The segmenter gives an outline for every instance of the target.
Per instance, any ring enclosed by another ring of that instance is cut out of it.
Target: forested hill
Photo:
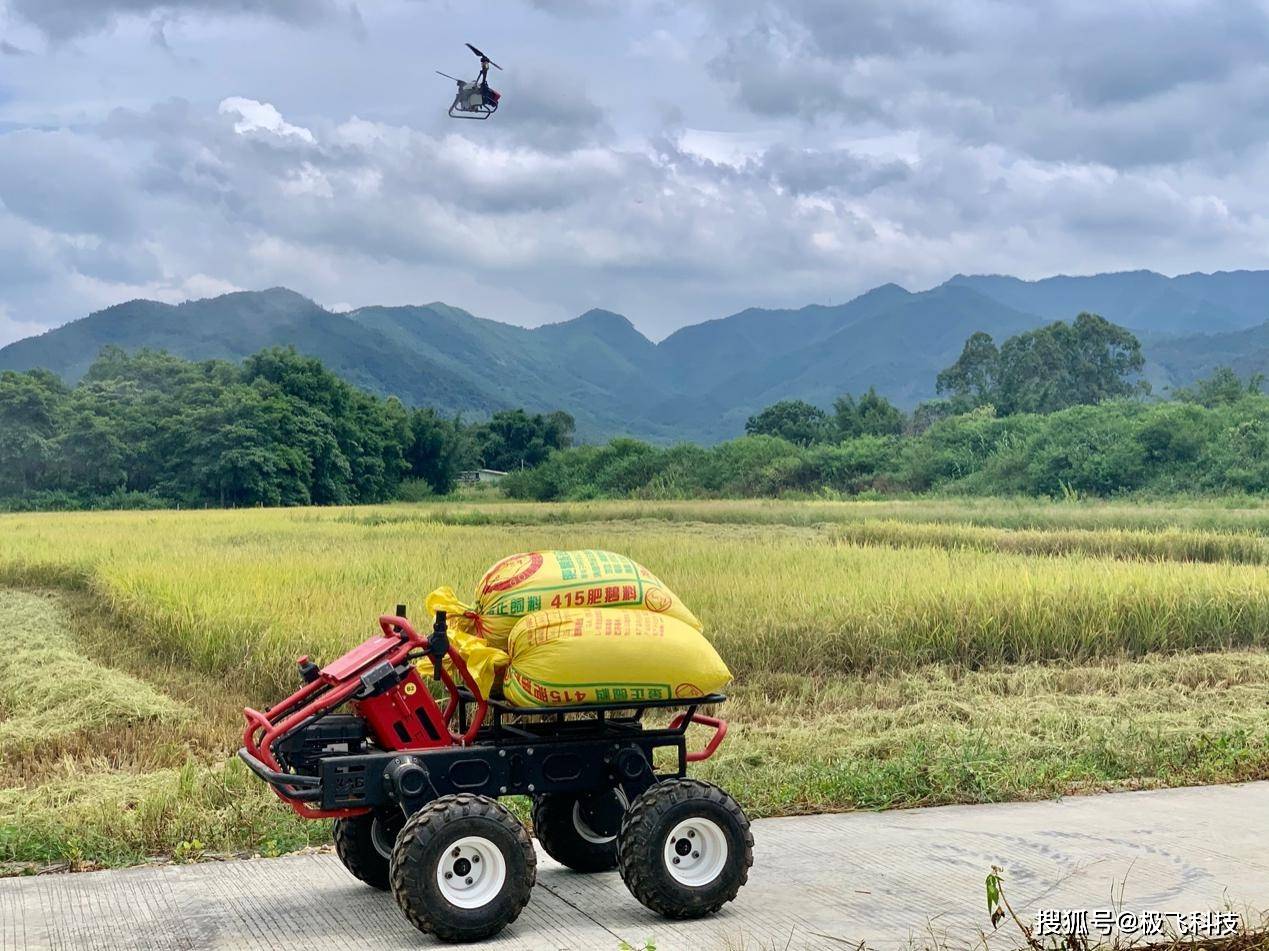
[[[824,405],[843,392],[862,392],[871,386],[906,409],[933,395],[936,374],[954,360],[968,334],[981,330],[999,339],[1087,309],[1140,333],[1148,359],[1146,374],[1158,392],[1189,383],[1225,363],[1249,371],[1269,367],[1269,271],[1182,275],[1174,278],[1144,271],[1026,282],[1007,276],[959,276],[919,294],[888,283],[841,305],[778,310],[756,308],[684,328],[655,345],[619,314],[595,309],[571,321],[529,329],[482,318],[441,303],[407,307],[372,307],[336,314],[285,288],[239,293],[177,305],[134,300],[0,349],[0,369],[48,368],[70,382],[80,378],[104,345],[161,349],[189,359],[241,360],[267,346],[288,345],[313,356],[354,385],[380,395],[396,395],[408,404],[479,415],[516,406],[539,412],[565,409],[577,419],[578,437],[590,440],[625,434],[666,442],[681,439],[710,442],[740,434],[747,416],[780,399],[797,398]]]

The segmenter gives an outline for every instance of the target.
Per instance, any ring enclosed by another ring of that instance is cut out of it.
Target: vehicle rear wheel
[[[534,798],[532,813],[534,832],[544,851],[565,866],[579,872],[593,872],[610,870],[617,867],[617,838],[624,814],[629,804],[625,794],[618,787],[584,795],[564,793],[545,794]]]
[[[735,897],[746,879],[753,860],[753,841],[747,817],[733,798],[719,787],[699,780],[679,779],[656,784],[637,797],[626,815],[618,840],[619,870],[630,892],[645,906],[668,918],[695,918],[710,914]]]
[[[474,941],[491,937],[517,918],[528,901],[536,878],[536,856],[531,840],[523,825],[503,806],[492,798],[469,794],[442,796],[408,818],[396,841],[391,860],[391,890],[404,914],[419,930],[448,941]]]
[[[349,872],[368,885],[383,890],[390,888],[390,859],[397,835],[405,823],[405,815],[398,809],[386,809],[379,812],[347,819],[336,820],[333,825],[333,837],[336,853]]]

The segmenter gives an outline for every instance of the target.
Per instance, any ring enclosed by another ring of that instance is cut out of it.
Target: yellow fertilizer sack
[[[509,657],[505,652],[488,644],[484,639],[459,631],[449,631],[450,644],[462,658],[469,672],[484,697],[489,697],[496,681],[502,676],[502,672],[509,662]],[[444,662],[450,674],[458,685],[462,685],[461,678],[448,658]]]
[[[539,611],[598,608],[636,609],[676,619],[699,631],[703,625],[669,588],[646,568],[623,555],[601,550],[539,551],[511,555],[490,567],[477,585],[474,605],[459,601],[450,587],[439,588],[427,598],[427,611],[447,610],[453,628],[484,637],[493,646],[505,649],[511,630],[522,617]]]
[[[731,680],[730,672],[713,647],[695,627],[672,616],[641,610],[547,610],[525,616],[514,626],[509,638],[510,661],[503,684],[505,700],[521,707],[698,697],[717,691]]]

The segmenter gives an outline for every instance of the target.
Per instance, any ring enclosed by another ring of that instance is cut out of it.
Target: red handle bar
[[[686,762],[698,762],[710,758],[715,752],[727,734],[728,724],[726,720],[694,712],[690,716],[690,722],[714,728],[715,732],[703,750],[686,754]],[[668,728],[674,730],[682,726],[688,715],[686,712],[675,715]]]

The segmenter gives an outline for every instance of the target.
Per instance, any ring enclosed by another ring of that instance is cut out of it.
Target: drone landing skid
[[[450,108],[448,113],[451,118],[478,120],[486,120],[497,111],[497,103],[490,106],[482,106],[471,108],[463,108],[459,102],[455,102]]]
[[[497,111],[497,103],[474,105],[463,105],[461,95],[449,106],[449,118],[456,119],[487,119]]]

